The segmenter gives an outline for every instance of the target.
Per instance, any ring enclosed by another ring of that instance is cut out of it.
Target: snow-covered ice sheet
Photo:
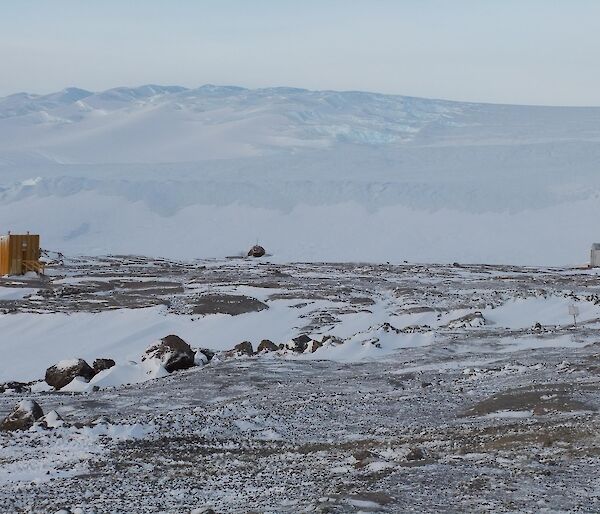
[[[302,90],[286,88],[249,89],[210,86],[193,89],[146,86],[98,92],[18,95],[0,99],[0,220],[13,230],[33,230],[41,234],[43,247],[81,254],[127,253],[162,255],[174,258],[217,257],[244,254],[257,238],[278,261],[392,261],[566,264],[586,261],[600,211],[597,199],[600,183],[596,167],[600,156],[598,108],[563,108],[474,104],[368,93]],[[32,220],[30,212],[44,213]]]

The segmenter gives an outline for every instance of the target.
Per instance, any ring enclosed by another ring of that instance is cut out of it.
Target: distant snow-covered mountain
[[[0,230],[39,230],[47,247],[78,253],[141,253],[185,257],[216,257],[239,253],[258,239],[281,260],[398,260],[507,262],[553,264],[584,261],[589,244],[600,237],[596,222],[600,213],[600,108],[540,107],[465,103],[358,92],[312,91],[291,88],[247,89],[236,87],[204,86],[196,89],[150,85],[95,92],[72,88],[48,95],[16,94],[0,99]]]

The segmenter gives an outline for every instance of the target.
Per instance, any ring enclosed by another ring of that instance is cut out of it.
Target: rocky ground
[[[341,342],[333,349],[322,348],[307,356],[273,352],[257,356],[213,359],[210,363],[139,384],[82,393],[7,391],[0,395],[0,417],[5,417],[19,400],[35,399],[46,412],[56,410],[67,423],[48,430],[37,425],[28,431],[0,432],[0,512],[206,512],[210,512],[482,512],[600,512],[600,417],[600,339],[599,280],[594,271],[486,266],[327,264],[278,265],[256,260],[181,263],[134,257],[69,260],[46,278],[1,279],[2,287],[37,289],[35,295],[0,301],[3,316],[29,312],[31,324],[46,313],[148,308],[161,304],[169,314],[200,319],[218,312],[250,317],[284,300],[291,309],[304,309],[294,331],[315,335],[338,334]],[[372,328],[351,330],[353,319],[372,315]],[[574,325],[566,310],[567,303],[577,306],[581,314]],[[507,323],[514,302],[522,302],[518,321]],[[546,303],[560,306],[552,315],[539,311]],[[346,360],[357,345],[370,351]]]

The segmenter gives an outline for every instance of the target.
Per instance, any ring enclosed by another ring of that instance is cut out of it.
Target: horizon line
[[[397,93],[388,93],[369,90],[347,89],[315,89],[292,86],[283,86],[249,87],[230,84],[219,84],[207,83],[194,87],[190,87],[172,84],[145,83],[136,86],[120,85],[105,89],[93,90],[71,85],[64,88],[46,93],[34,93],[27,91],[20,91],[0,96],[0,101],[20,95],[26,95],[36,98],[41,98],[72,90],[81,91],[90,95],[97,95],[119,90],[134,90],[148,87],[181,89],[169,94],[175,94],[209,88],[227,89],[245,91],[257,91],[284,90],[309,93],[361,94],[410,99],[459,104],[499,106],[569,109],[591,109],[600,108],[600,105],[546,104],[518,103],[465,100],[459,100],[448,98],[420,96]]]

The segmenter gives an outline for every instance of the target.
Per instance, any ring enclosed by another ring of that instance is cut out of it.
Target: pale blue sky
[[[49,92],[71,85],[96,90],[122,85],[173,84],[193,87],[207,83],[240,85],[248,87],[291,86],[318,89],[362,90],[462,100],[562,105],[600,105],[600,1],[596,0],[200,0],[3,0],[0,12],[0,96],[20,91]]]

